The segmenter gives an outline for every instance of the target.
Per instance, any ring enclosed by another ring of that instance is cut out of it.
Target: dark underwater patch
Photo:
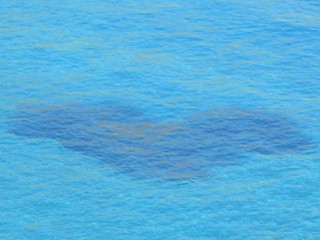
[[[306,149],[310,146],[308,139],[302,135],[301,130],[291,121],[286,117],[282,115],[260,111],[227,109],[221,110],[212,110],[196,114],[185,119],[182,124],[167,124],[151,121],[140,112],[130,107],[115,105],[104,106],[94,105],[69,105],[49,106],[41,108],[24,107],[13,117],[10,132],[18,135],[33,138],[50,138],[58,140],[64,147],[101,160],[118,171],[139,178],[158,178],[174,180],[178,180],[209,177],[211,168],[239,163],[242,156],[249,153],[270,154],[297,153]]]
[[[262,154],[285,154],[298,152],[309,149],[311,146],[310,141],[303,133],[302,129],[286,115],[279,113],[257,110],[245,110],[226,108],[227,109],[210,110],[196,114],[187,120],[188,124],[194,129],[198,129],[203,135],[214,135],[222,141],[226,141],[230,144],[247,152],[252,152]]]

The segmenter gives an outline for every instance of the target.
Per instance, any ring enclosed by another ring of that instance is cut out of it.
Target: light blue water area
[[[40,1],[0,0],[0,239],[12,240],[49,239],[256,239],[320,239],[320,97],[320,16],[320,3],[314,0],[252,1],[230,0],[206,1],[175,0],[169,1],[58,0]]]

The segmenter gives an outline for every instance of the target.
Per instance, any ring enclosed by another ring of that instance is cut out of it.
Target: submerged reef
[[[12,117],[9,131],[14,134],[30,138],[48,138],[55,139],[68,149],[99,159],[120,172],[139,178],[158,178],[172,180],[182,180],[198,178],[205,178],[210,176],[210,170],[215,167],[241,163],[242,156],[250,153],[261,154],[278,154],[298,153],[310,148],[310,142],[304,135],[299,127],[286,116],[265,111],[233,109],[229,108],[199,112],[182,120],[179,124],[164,123],[152,121],[141,112],[128,106],[112,105],[105,106],[97,105],[88,105],[71,104],[67,105],[46,106],[41,108],[29,107],[23,107]]]

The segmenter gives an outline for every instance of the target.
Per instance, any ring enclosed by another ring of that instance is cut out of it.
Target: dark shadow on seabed
[[[249,153],[270,154],[298,153],[311,147],[310,140],[305,137],[300,128],[287,117],[282,115],[263,111],[231,109],[231,108],[201,112],[186,118],[179,124],[166,124],[151,121],[139,111],[127,106],[111,105],[106,106],[69,104],[65,105],[47,106],[42,108],[26,107],[20,108],[12,118],[10,132],[17,135],[32,138],[50,138],[58,140],[64,147],[101,160],[120,172],[139,178],[158,178],[170,180],[189,180],[210,177],[210,170],[215,167],[233,164],[238,164],[242,156]]]

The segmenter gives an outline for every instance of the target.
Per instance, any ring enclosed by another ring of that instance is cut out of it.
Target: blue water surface
[[[174,0],[170,1],[107,1],[99,0],[0,1],[0,209],[0,239],[12,240],[47,239],[198,239],[320,239],[320,97],[320,3],[314,0],[254,1],[229,0],[207,1]],[[169,164],[176,164],[178,173],[167,170]],[[163,165],[155,165],[160,158]]]

